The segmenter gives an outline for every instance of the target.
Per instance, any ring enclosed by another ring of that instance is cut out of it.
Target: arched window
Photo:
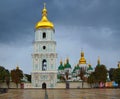
[[[45,82],[42,84],[42,89],[46,89],[47,86]]]
[[[47,61],[44,59],[42,62],[42,71],[46,71],[47,69]]]
[[[44,31],[43,33],[43,39],[47,38],[46,37],[46,33]]]

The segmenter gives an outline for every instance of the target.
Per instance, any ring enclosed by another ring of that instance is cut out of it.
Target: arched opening
[[[44,31],[43,33],[43,39],[47,38],[46,37],[46,33]]]
[[[42,71],[46,71],[47,69],[47,61],[44,59],[43,58],[42,65]]]
[[[45,81],[42,85],[42,89],[46,89],[46,84]]]

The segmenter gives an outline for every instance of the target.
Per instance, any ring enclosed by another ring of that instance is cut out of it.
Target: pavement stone
[[[1,94],[0,95],[0,99],[115,99],[120,99],[120,89],[47,89],[45,94],[45,90],[41,89],[9,89],[7,93]],[[46,94],[49,96],[46,98],[45,97]]]

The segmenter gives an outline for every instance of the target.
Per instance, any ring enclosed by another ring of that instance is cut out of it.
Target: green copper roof
[[[72,73],[75,73],[75,71],[80,69],[79,65],[78,65],[76,66],[75,66]]]
[[[97,64],[97,66],[102,66],[99,64]]]
[[[90,64],[87,70],[93,70],[92,66]]]
[[[64,67],[61,63],[60,66],[59,65],[58,70],[64,70]]]
[[[71,68],[71,65],[68,63],[70,62],[66,63],[65,68]]]
[[[76,67],[76,69],[78,69],[79,71],[80,68],[78,64]]]
[[[74,68],[72,73],[75,73],[75,70],[77,69]]]

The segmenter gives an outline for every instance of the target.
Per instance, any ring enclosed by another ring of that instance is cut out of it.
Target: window
[[[46,48],[46,46],[43,46],[44,51]]]
[[[42,65],[42,71],[46,71],[47,69],[47,61],[44,59],[43,58]]]
[[[46,37],[46,33],[44,31],[43,33],[43,39],[47,38]]]

